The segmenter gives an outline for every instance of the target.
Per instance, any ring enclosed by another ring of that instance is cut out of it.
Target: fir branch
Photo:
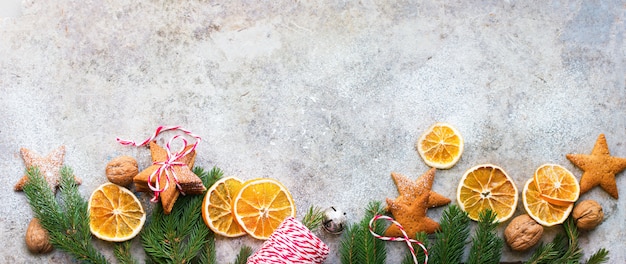
[[[429,249],[429,245],[428,234],[424,232],[418,232],[416,235],[416,240],[421,242],[428,251]],[[419,245],[415,244],[413,244],[413,248],[417,256],[418,263],[425,263],[425,254],[423,250]],[[402,262],[402,264],[414,264],[413,258],[411,253],[409,252],[408,252]]]
[[[566,249],[563,255],[562,255],[553,262],[557,263],[577,263],[581,261],[582,255],[582,250],[578,244],[578,231],[573,218],[569,217],[563,224],[564,231],[568,241],[564,244]]]
[[[310,230],[313,230],[319,227],[323,221],[324,215],[320,208],[315,206],[311,206],[306,213],[303,218],[302,223],[305,226]]]
[[[578,244],[578,230],[571,216],[563,223],[564,233],[558,233],[551,243],[540,246],[526,263],[527,264],[560,263],[580,263],[583,255],[581,249]],[[608,261],[608,251],[604,248],[599,250],[591,256],[587,263],[602,263]]]
[[[348,224],[345,229],[340,244],[339,250],[341,258],[341,264],[357,264],[356,250],[357,238],[357,234],[360,227],[356,224]]]
[[[128,240],[128,241],[121,242],[119,243],[115,243],[114,250],[114,255],[118,262],[122,264],[138,264],[138,261],[131,257],[131,248],[132,240]]]
[[[477,229],[472,239],[472,246],[471,246],[468,260],[468,264],[476,264],[487,263],[497,264],[500,260],[504,243],[502,239],[497,236],[496,229],[499,223],[496,219],[496,213],[489,209],[479,212],[479,220]]]
[[[383,214],[384,210],[378,200],[373,202],[370,202],[363,218],[359,223],[353,224],[349,224],[343,234],[339,251],[341,256],[341,263],[356,263],[361,264],[380,263],[384,263],[386,259],[386,250],[384,241],[377,239],[370,234],[369,229],[369,221],[377,214]],[[383,233],[386,226],[379,223],[374,223],[373,230],[379,234]]]
[[[435,233],[435,241],[433,245],[432,251],[429,256],[430,263],[461,263],[462,258],[466,241],[469,235],[469,228],[470,220],[466,212],[462,211],[457,205],[449,205],[443,213],[440,224],[440,231]]]
[[[48,230],[50,237],[50,241],[53,246],[70,254],[79,261],[87,263],[107,263],[106,258],[99,252],[95,248],[91,242],[91,235],[89,227],[89,218],[87,206],[87,202],[81,197],[72,171],[69,167],[66,166],[61,169],[60,195],[61,203],[57,202],[54,191],[50,189],[47,183],[38,168],[30,168],[27,170],[28,180],[23,189],[34,212],[44,229]]]
[[[196,261],[199,264],[216,264],[215,243],[215,235],[210,229],[206,239],[208,241],[205,245],[203,250],[201,250],[199,255],[197,256]]]
[[[598,264],[607,262],[609,259],[608,255],[609,251],[604,248],[601,248],[588,259],[586,263],[589,264]]]
[[[555,249],[555,243],[550,243],[546,244],[542,244],[538,247],[530,258],[530,259],[525,262],[525,264],[534,264],[551,263],[551,261],[555,259],[559,256],[558,252],[559,251]]]
[[[235,262],[234,260],[233,264],[246,264],[247,260],[252,254],[252,248],[244,245],[244,246],[241,247],[239,252],[236,257]]]
[[[211,252],[201,252],[209,241],[208,241],[210,230],[205,226],[201,215],[203,195],[196,195],[192,196],[180,196],[173,208],[173,213],[169,215],[165,215],[161,205],[157,205],[153,211],[152,217],[142,232],[142,243],[147,256],[154,262],[159,263],[187,263],[201,256],[209,257],[215,254]],[[208,174],[202,169],[197,167],[193,171],[201,178],[206,187],[212,184],[223,175],[219,169],[213,168]],[[208,263],[211,259],[204,260]]]

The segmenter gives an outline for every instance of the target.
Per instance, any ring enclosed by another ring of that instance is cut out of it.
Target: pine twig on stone
[[[72,170],[68,167],[62,167],[61,172],[60,195],[60,202],[57,202],[54,192],[41,174],[38,168],[34,168],[27,169],[27,174],[29,179],[23,188],[30,205],[41,224],[49,233],[51,242],[53,246],[68,253],[81,262],[90,263],[108,263],[105,257],[93,247],[89,224],[89,219],[87,203],[80,195]]]
[[[489,209],[488,209],[479,213],[479,219],[478,226],[472,239],[472,244],[468,259],[468,264],[497,264],[500,260],[504,243],[502,239],[497,234],[496,229],[499,223],[496,219],[496,213]]]

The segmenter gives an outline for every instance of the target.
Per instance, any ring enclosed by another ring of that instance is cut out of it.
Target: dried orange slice
[[[552,226],[563,223],[569,215],[573,207],[574,203],[564,206],[550,203],[541,197],[541,194],[535,182],[534,178],[530,178],[526,183],[522,192],[522,196],[524,207],[528,214],[541,225],[546,226]]]
[[[234,218],[233,209],[233,201],[243,185],[243,181],[235,177],[227,177],[219,180],[212,185],[208,190],[205,195],[202,206],[202,216],[206,225],[217,234],[227,237],[235,237],[247,234],[246,233]]]
[[[132,192],[125,188],[112,183],[105,183],[94,190],[88,202],[89,220],[90,231],[95,236],[103,240],[117,242],[129,240],[136,236],[142,228],[146,218],[146,214],[141,204],[137,198]]]
[[[464,146],[464,141],[459,132],[451,125],[444,123],[436,123],[425,132],[418,140],[416,144],[416,149],[426,164],[432,167],[440,169],[449,169],[457,163],[461,156]]]
[[[295,205],[291,195],[287,189],[277,180],[266,178],[260,178],[246,181],[234,201],[233,208],[235,217],[237,221],[246,232],[255,238],[264,240],[268,238],[277,227],[281,224],[283,220],[289,216],[295,217]]]
[[[502,168],[491,164],[482,164],[469,169],[463,176],[459,184],[457,191],[457,200],[462,210],[466,211],[472,220],[478,221],[480,212],[484,210],[489,209],[496,213],[496,221],[502,222],[507,220],[514,214],[518,200],[518,193],[515,184]]]
[[[559,205],[566,206],[577,201],[579,197],[580,189],[579,183],[572,173],[560,165],[552,164],[544,164],[537,169],[534,175],[534,180],[541,195],[541,197],[550,203]]]

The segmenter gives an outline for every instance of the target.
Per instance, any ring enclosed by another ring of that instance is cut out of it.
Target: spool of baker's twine
[[[392,218],[387,216],[381,215],[376,215],[369,221],[369,230],[372,235],[377,238],[382,240],[389,241],[404,241],[408,246],[414,262],[416,264],[418,264],[418,262],[415,250],[412,245],[413,242],[420,246],[423,250],[425,257],[424,263],[428,263],[428,252],[424,245],[420,241],[409,238],[406,232],[400,223],[396,221]],[[373,229],[373,223],[379,219],[386,220],[391,222],[397,226],[402,233],[403,237],[388,237],[380,235],[375,233]]]
[[[325,244],[306,227],[296,219],[290,216],[284,220],[263,244],[260,249],[247,259],[247,264],[261,264],[274,263],[278,264],[297,263],[323,263],[329,253],[329,247]]]

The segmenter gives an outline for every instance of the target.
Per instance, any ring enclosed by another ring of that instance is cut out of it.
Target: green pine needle
[[[386,250],[384,241],[373,237],[369,231],[369,221],[377,214],[383,214],[384,210],[378,200],[374,202],[370,202],[363,218],[359,223],[353,224],[348,224],[342,236],[339,252],[341,256],[341,263],[357,264],[385,263],[386,258]],[[385,231],[385,226],[379,222],[375,223],[374,224],[373,228],[376,233],[381,234]]]
[[[313,230],[319,227],[323,221],[324,215],[320,208],[319,207],[311,206],[303,218],[302,223],[305,226],[310,230]]]
[[[561,248],[565,249],[565,252],[558,258],[553,262],[558,263],[579,263],[583,255],[581,249],[578,244],[578,231],[573,218],[569,217],[563,224],[564,231],[567,238],[566,242],[560,242]]]
[[[443,212],[440,223],[440,230],[435,233],[435,241],[429,256],[429,261],[432,263],[461,263],[462,258],[466,241],[469,235],[469,229],[470,219],[466,212],[462,211],[457,205],[450,205]]]
[[[235,260],[233,264],[246,264],[247,260],[252,254],[252,248],[248,246],[242,246],[240,249],[239,253],[237,255]]]
[[[471,246],[468,260],[468,264],[495,264],[499,263],[501,256],[504,242],[497,234],[496,229],[499,223],[496,219],[496,213],[489,209],[479,212],[479,220],[477,229],[472,239],[472,246]]]
[[[555,244],[553,243],[550,243],[546,244],[542,244],[538,247],[530,258],[525,264],[533,264],[552,263],[550,262],[558,257],[558,252],[555,248]]]
[[[542,244],[525,264],[563,263],[580,263],[583,256],[582,250],[578,244],[578,230],[575,224],[574,220],[571,216],[563,223],[564,233],[558,233],[555,237],[552,242],[545,245]],[[602,248],[592,255],[586,263],[603,263],[608,261],[608,250]]]
[[[138,261],[132,258],[131,253],[131,248],[132,240],[128,240],[128,241],[117,243],[115,243],[114,250],[114,255],[118,262],[122,264],[138,264]]]
[[[416,235],[416,240],[421,242],[426,248],[428,251],[429,249],[429,245],[428,234],[424,232],[418,232]],[[423,249],[418,245],[414,243],[413,248],[416,253],[416,257],[418,261],[418,263],[424,263],[425,259],[425,255]],[[402,262],[402,264],[414,264],[413,258],[411,253],[409,252],[408,252]]]
[[[608,262],[609,258],[608,255],[609,251],[604,248],[601,248],[588,259],[586,263],[589,264],[598,264]]]
[[[63,167],[60,172],[61,176],[60,186],[60,202],[57,202],[54,191],[50,189],[47,183],[38,168],[32,167],[27,169],[27,174],[29,179],[23,188],[30,205],[41,224],[44,229],[48,230],[50,237],[50,241],[53,246],[68,253],[79,261],[87,263],[107,263],[106,258],[99,252],[95,248],[91,242],[91,235],[89,227],[89,218],[87,206],[87,202],[81,197],[72,170],[68,167]]]
[[[207,242],[205,245],[203,251],[202,249],[196,259],[198,264],[215,264],[217,263],[216,259],[215,240],[215,234],[211,231],[210,231],[207,236]]]
[[[203,200],[203,195],[190,195],[186,196],[180,196],[176,202],[170,215],[165,215],[161,205],[157,205],[153,211],[151,219],[147,223],[142,232],[142,243],[147,256],[155,263],[188,263],[194,260],[201,262],[209,263],[213,252],[206,252],[207,245],[212,237],[209,235],[211,231],[207,228],[203,221],[201,211],[201,207]],[[196,167],[193,172],[198,175],[206,186],[210,186],[222,176],[222,172],[218,169],[214,168],[207,174],[203,169]],[[205,257],[205,260],[196,260],[201,257]]]

